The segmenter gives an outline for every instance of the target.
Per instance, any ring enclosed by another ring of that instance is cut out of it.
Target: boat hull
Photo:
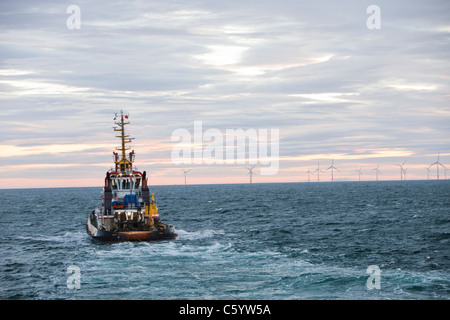
[[[104,241],[112,242],[117,241],[152,241],[167,240],[176,239],[178,235],[176,232],[174,227],[170,226],[163,230],[141,231],[127,231],[109,232],[104,230],[100,230],[91,223],[91,219],[89,217],[86,225],[87,233],[93,238],[97,240]]]

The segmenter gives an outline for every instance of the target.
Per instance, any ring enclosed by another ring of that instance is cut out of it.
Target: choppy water
[[[100,188],[0,190],[0,299],[290,299],[450,299],[450,249],[449,245],[450,223],[450,181],[362,182],[167,186],[153,186],[162,220],[175,226],[180,234],[177,240],[161,242],[98,243],[85,233],[85,223],[89,212],[100,203]],[[367,268],[374,265],[380,269],[380,289],[369,290]],[[80,289],[74,289],[67,285],[71,265],[80,269]]]

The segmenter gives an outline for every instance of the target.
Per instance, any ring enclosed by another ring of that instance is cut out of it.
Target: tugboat
[[[107,241],[146,241],[175,239],[178,235],[174,227],[161,222],[156,203],[154,193],[150,193],[146,171],[142,173],[133,168],[135,156],[134,150],[129,153],[127,159],[126,152],[132,148],[126,146],[134,139],[125,133],[125,126],[130,124],[129,117],[121,111],[120,115],[116,114],[114,131],[120,133],[116,137],[121,139],[121,146],[115,148],[122,155],[119,160],[119,153],[113,151],[115,168],[107,171],[102,192],[102,207],[94,209],[89,215],[86,226],[87,232],[92,238]]]

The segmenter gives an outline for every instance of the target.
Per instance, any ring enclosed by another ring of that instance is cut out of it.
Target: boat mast
[[[116,150],[121,151],[122,155],[122,159],[115,162],[119,169],[121,175],[128,174],[130,169],[132,165],[133,159],[128,160],[126,156],[126,151],[131,149],[131,147],[127,147],[126,144],[131,142],[132,138],[128,135],[125,134],[125,125],[130,124],[130,121],[127,122],[123,119],[128,119],[128,115],[124,116],[123,111],[121,111],[120,118],[120,122],[115,122],[120,128],[115,127],[114,130],[116,132],[120,132],[120,135],[116,137],[121,139],[121,147],[116,147]]]

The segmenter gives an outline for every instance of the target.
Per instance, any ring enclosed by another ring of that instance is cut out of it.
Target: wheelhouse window
[[[136,178],[132,179],[132,185],[130,179],[131,178],[123,178],[121,179],[111,179],[111,182],[112,190],[130,190],[131,185],[134,189],[138,189],[140,186],[142,178]]]
[[[141,178],[136,178],[135,181],[135,187],[133,188],[138,189],[139,188],[141,180]]]
[[[130,180],[128,179],[122,179],[122,190],[126,190],[130,189]]]

